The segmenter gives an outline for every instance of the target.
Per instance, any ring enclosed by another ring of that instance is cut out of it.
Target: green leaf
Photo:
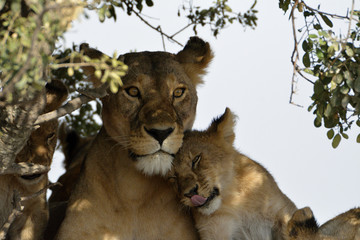
[[[337,84],[339,85],[343,81],[343,77],[341,73],[340,73],[336,75],[335,75],[332,80],[333,81]]]
[[[350,138],[349,137],[346,133],[341,133],[342,136],[346,139]]]
[[[307,41],[305,39],[302,44],[302,48],[306,53],[309,49],[309,46]]]
[[[70,66],[67,70],[68,76],[70,76],[70,77],[74,75],[74,69],[71,67]]]
[[[146,4],[147,6],[152,7],[154,4],[152,0],[146,0]]]
[[[94,74],[97,79],[100,79],[102,74],[101,70],[96,70]]]
[[[354,51],[348,46],[347,45],[345,50],[346,54],[350,57],[353,57],[354,55]]]
[[[357,120],[356,123],[359,128],[360,126],[360,120]]]
[[[319,60],[323,60],[324,58],[324,54],[321,50],[321,49],[318,48],[316,51],[316,54],[319,59]]]
[[[319,127],[321,127],[321,122],[322,124],[321,118],[317,116],[314,121],[314,126],[318,128]]]
[[[355,81],[353,89],[357,92],[360,92],[360,75]]]
[[[310,59],[309,54],[310,53],[306,52],[303,57],[303,62],[304,66],[308,68],[309,66],[310,68]]]
[[[318,80],[318,81],[315,82],[314,87],[314,93],[316,94],[320,94],[324,91],[324,87],[322,83]]]
[[[340,92],[345,95],[349,93],[350,89],[349,87],[348,89],[348,86],[346,84],[340,87]]]
[[[338,135],[335,135],[334,139],[333,137],[332,146],[333,148],[337,148],[340,143],[341,139],[341,135],[340,134],[336,134]]]
[[[333,23],[332,22],[327,16],[320,13],[320,15],[325,23],[331,28],[333,27]]]
[[[359,143],[360,143],[360,133],[357,137],[356,142]]]
[[[328,139],[332,139],[334,136],[334,131],[335,130],[331,129],[327,132],[327,135]]]
[[[309,38],[317,38],[319,37],[315,34],[309,34]]]
[[[353,78],[351,77],[351,73],[349,71],[345,71],[343,74],[346,80]]]
[[[341,106],[345,109],[346,109],[348,104],[350,100],[350,97],[348,95],[344,95],[346,96],[342,99],[341,104]]]
[[[317,30],[323,29],[322,28],[320,24],[319,24],[314,24],[313,27]]]
[[[331,116],[332,110],[331,104],[330,103],[328,104],[327,105],[324,112],[324,116],[329,117]]]

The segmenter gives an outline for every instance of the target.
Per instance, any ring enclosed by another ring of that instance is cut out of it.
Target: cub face
[[[171,167],[173,157],[182,144],[183,132],[191,128],[194,121],[197,101],[196,86],[201,82],[200,78],[211,59],[212,55],[209,44],[194,36],[188,42],[184,49],[176,55],[164,52],[148,52],[130,53],[119,57],[129,68],[127,75],[122,80],[124,86],[115,94],[111,93],[102,99],[103,105],[102,116],[105,130],[120,146],[128,151],[129,155],[134,161],[136,168],[147,175],[152,175],[156,174],[165,175]],[[95,50],[88,49],[89,55]]]
[[[233,117],[230,111],[227,109],[224,115],[218,119],[213,121],[212,125],[205,131],[201,132],[198,131],[186,132],[184,138],[184,142],[181,148],[175,158],[174,167],[171,172],[169,179],[175,187],[181,202],[186,206],[193,207],[202,214],[209,215],[216,211],[221,205],[223,187],[227,177],[232,177],[226,172],[231,166],[232,150],[232,145],[234,138],[234,134],[232,130],[233,126]]]

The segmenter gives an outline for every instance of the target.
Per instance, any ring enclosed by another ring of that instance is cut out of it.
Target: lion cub
[[[287,223],[297,208],[289,198],[281,192],[273,178],[267,170],[258,163],[239,153],[233,146],[235,135],[233,130],[235,118],[228,108],[220,118],[214,120],[209,128],[204,131],[191,131],[185,133],[183,145],[176,156],[173,169],[169,178],[176,188],[182,204],[191,208],[201,239],[216,239],[220,240],[243,239],[263,240],[270,239],[285,239]]]
[[[305,207],[296,211],[293,215],[291,219],[288,223],[288,228],[289,240],[360,240],[360,208],[356,208],[352,209],[333,218],[325,223],[319,227],[313,215],[313,213],[309,207]]]

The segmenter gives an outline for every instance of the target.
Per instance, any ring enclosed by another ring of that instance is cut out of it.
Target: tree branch
[[[108,86],[107,82],[100,87],[93,90],[82,91],[78,90],[83,94],[71,100],[59,109],[49,112],[38,117],[39,118],[35,121],[34,125],[39,125],[46,122],[56,119],[74,111],[81,107],[82,105],[95,99],[105,97],[107,94],[107,90]]]
[[[0,175],[11,174],[19,175],[23,175],[42,174],[48,172],[50,169],[50,167],[39,164],[28,163],[26,162],[22,162],[18,163],[13,163],[9,165],[5,168],[0,168]]]

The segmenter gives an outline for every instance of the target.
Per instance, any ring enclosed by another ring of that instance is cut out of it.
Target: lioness
[[[42,234],[45,229],[48,218],[48,210],[46,200],[46,194],[44,193],[21,203],[24,207],[21,215],[17,217],[9,229],[6,240],[31,240],[42,239]],[[46,187],[48,183],[47,173],[42,174],[24,175],[20,176],[11,174],[0,176],[0,229],[7,220],[13,208],[13,202],[14,190],[18,191],[21,197],[29,197]],[[37,129],[32,132],[26,144],[16,157],[16,162],[26,162],[50,166],[55,149],[57,140],[57,136],[58,120],[54,120],[41,124]],[[61,82],[56,80],[51,83],[46,85],[46,104],[44,113],[57,109],[65,100],[67,96],[67,89]]]
[[[219,118],[214,120],[209,128],[204,131],[190,131],[185,133],[183,144],[175,158],[174,167],[169,178],[175,185],[182,204],[191,208],[201,239],[215,239],[219,240],[244,239],[262,240],[271,239],[285,239],[287,223],[296,208],[292,201],[281,192],[273,178],[267,170],[258,163],[239,153],[233,146],[235,135],[233,130],[235,119],[230,110],[226,109],[225,113]]]
[[[360,208],[355,208],[343,213],[328,221],[319,227],[316,221],[310,208],[306,207],[296,211],[292,217],[288,224],[289,240],[360,240]]]
[[[70,198],[66,216],[60,228],[57,240],[83,239],[135,239],[139,240],[180,239],[197,239],[197,233],[189,214],[182,210],[171,187],[164,178],[170,169],[175,154],[182,144],[183,132],[191,128],[194,121],[197,102],[196,86],[202,82],[201,77],[212,58],[212,53],[208,44],[196,37],[192,37],[181,52],[175,55],[165,52],[150,52],[128,53],[120,57],[129,68],[127,75],[123,79],[123,86],[116,95],[111,93],[102,99],[103,107],[102,113],[103,127],[95,138],[85,160],[78,182]],[[92,57],[102,55],[98,50],[84,48],[85,53]],[[86,69],[92,78],[96,78],[91,73],[91,69]]]

